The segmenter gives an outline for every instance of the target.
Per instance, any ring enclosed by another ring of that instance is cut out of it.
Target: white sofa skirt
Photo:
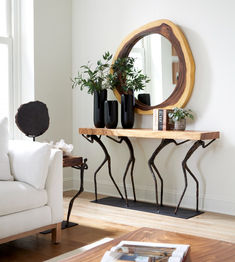
[[[51,214],[52,214],[51,208],[48,206],[44,206],[42,207],[33,209],[8,215],[2,216],[0,216],[0,239],[3,238],[33,230],[44,226],[50,225],[52,220]]]

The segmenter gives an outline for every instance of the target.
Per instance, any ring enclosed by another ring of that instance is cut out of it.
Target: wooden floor
[[[58,245],[51,244],[50,239],[50,235],[44,235],[40,234],[0,245],[0,261],[42,261],[94,242],[105,237],[110,237],[114,238],[141,227],[149,227],[199,236],[211,238],[235,243],[235,217],[231,216],[223,215],[212,213],[205,213],[199,216],[189,219],[182,219],[137,211],[101,205],[89,201],[94,199],[94,195],[89,193],[83,193],[74,203],[71,217],[71,221],[80,223],[79,225],[62,231],[62,243]],[[65,215],[66,215],[69,201],[74,192],[70,191],[65,193],[64,199]]]

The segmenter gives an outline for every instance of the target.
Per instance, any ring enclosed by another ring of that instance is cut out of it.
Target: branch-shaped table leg
[[[88,169],[88,167],[86,163],[87,161],[87,159],[84,159],[84,162],[80,165],[82,166],[73,166],[71,167],[79,170],[80,170],[80,188],[79,190],[70,201],[67,215],[66,227],[70,226],[69,225],[69,220],[71,212],[73,205],[74,200],[84,191],[84,185],[83,187],[84,181],[84,170],[87,169]]]
[[[205,148],[215,141],[215,139],[213,139],[207,144],[205,144],[205,142],[201,140],[196,141],[189,150],[186,155],[183,161],[182,162],[182,166],[185,182],[185,186],[183,192],[181,196],[178,204],[175,210],[175,214],[176,214],[178,210],[183,198],[186,191],[188,185],[187,178],[187,170],[188,172],[194,180],[196,184],[196,211],[198,211],[199,190],[199,183],[197,179],[190,169],[189,168],[187,164],[187,162],[194,152],[201,146],[204,148]]]
[[[96,171],[95,171],[94,175],[95,193],[95,197],[96,201],[98,201],[97,194],[97,178],[96,178],[98,173],[105,163],[108,162],[108,169],[109,175],[113,183],[122,199],[124,199],[124,198],[114,179],[111,172],[111,158],[105,146],[99,137],[95,135],[83,135],[84,138],[88,140],[88,141],[92,143],[95,141],[99,144],[103,151],[105,155],[105,157],[103,161]]]
[[[117,143],[121,143],[124,141],[127,145],[129,150],[130,156],[129,160],[126,167],[123,177],[123,182],[125,195],[126,205],[129,206],[128,203],[128,198],[126,186],[126,178],[130,165],[131,167],[131,173],[130,171],[131,177],[132,187],[133,191],[134,201],[136,201],[136,196],[135,191],[134,180],[133,173],[135,161],[134,152],[133,146],[132,146],[131,142],[128,137],[119,137],[120,140],[117,140],[109,136],[106,136],[110,139]]]
[[[160,144],[153,153],[148,162],[148,165],[151,172],[152,173],[155,185],[155,188],[156,204],[158,208],[158,195],[157,180],[156,176],[154,172],[155,171],[160,180],[161,184],[161,197],[160,204],[162,207],[163,203],[163,180],[160,174],[160,173],[154,163],[154,161],[156,157],[164,147],[171,143],[173,143],[176,145],[180,145],[188,141],[189,140],[186,140],[182,142],[178,143],[173,139],[162,139],[161,143]]]

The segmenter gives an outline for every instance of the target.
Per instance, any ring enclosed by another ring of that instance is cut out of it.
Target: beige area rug
[[[77,255],[81,253],[97,246],[103,244],[112,240],[114,239],[112,238],[104,238],[100,240],[85,246],[74,250],[63,254],[61,255],[45,261],[48,262],[53,262],[62,261],[66,261],[67,258],[72,258],[72,257]]]

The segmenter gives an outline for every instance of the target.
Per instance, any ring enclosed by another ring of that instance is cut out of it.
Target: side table
[[[67,220],[63,223],[62,227],[65,228],[77,225],[76,223],[69,222],[69,220],[71,212],[73,205],[74,200],[84,191],[84,184],[83,186],[84,180],[84,170],[88,169],[88,165],[86,164],[87,160],[86,157],[84,160],[82,157],[72,156],[64,156],[63,159],[63,167],[69,167],[80,170],[80,187],[78,191],[73,197],[70,201],[67,216]]]

